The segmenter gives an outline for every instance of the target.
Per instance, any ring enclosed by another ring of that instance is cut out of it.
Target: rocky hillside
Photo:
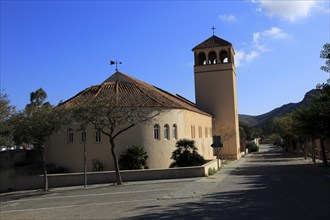
[[[239,117],[239,121],[248,125],[262,128],[264,126],[270,122],[271,122],[273,118],[284,115],[284,114],[292,112],[295,109],[308,104],[313,96],[316,94],[316,90],[314,89],[305,94],[304,99],[300,102],[296,103],[292,103],[286,104],[271,111],[267,113],[261,115],[255,116],[246,115],[240,114]]]

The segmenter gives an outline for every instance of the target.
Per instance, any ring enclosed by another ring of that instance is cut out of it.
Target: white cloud
[[[239,67],[245,64],[250,63],[259,56],[264,53],[269,51],[268,47],[269,43],[273,43],[274,40],[287,39],[289,36],[286,32],[281,29],[277,27],[272,27],[272,28],[258,32],[253,33],[252,38],[252,43],[248,46],[251,46],[246,50],[240,50],[236,51],[235,58],[236,67]]]
[[[271,29],[263,31],[262,35],[267,36],[275,39],[279,39],[288,37],[288,34],[286,33],[281,29],[277,27],[272,27]]]
[[[260,36],[261,38],[260,32],[255,32],[257,33],[253,33],[253,43],[258,44],[259,44]]]
[[[246,54],[245,58],[247,62],[251,62],[253,60],[260,55],[259,54],[257,51],[251,51],[250,53]]]
[[[235,57],[235,65],[236,67],[240,67],[244,61],[246,55],[244,51],[238,50],[237,52],[236,50]]]
[[[277,27],[273,27],[269,29],[261,32],[257,32],[253,33],[253,42],[258,49],[259,51],[264,52],[268,50],[264,42],[269,40],[270,39],[281,39],[288,38],[289,36],[288,34],[281,29]]]
[[[224,21],[225,22],[232,22],[236,21],[236,17],[233,15],[229,15],[225,14],[223,15],[219,15],[220,20]]]
[[[270,1],[262,0],[252,0],[253,3],[255,3],[259,4],[259,9],[258,7],[257,11],[262,12],[269,16],[276,16],[292,22],[294,22],[300,19],[307,17],[311,14],[313,8],[317,5],[317,1],[315,0],[297,0],[293,1],[283,0]]]
[[[235,54],[235,65],[237,68],[245,64],[245,63],[249,63],[253,61],[256,57],[258,57],[260,53],[256,51],[246,52],[242,50],[237,50]]]

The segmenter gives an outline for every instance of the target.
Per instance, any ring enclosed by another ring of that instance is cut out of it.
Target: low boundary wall
[[[120,171],[123,182],[138,181],[148,180],[171,179],[201,177],[208,176],[209,167],[217,169],[217,160],[213,160],[201,166],[188,167],[176,168],[156,169],[134,170],[130,170]],[[0,171],[0,193],[11,191],[39,189],[43,189],[43,175],[15,175],[16,171],[12,169]],[[63,174],[49,174],[48,176],[49,188],[84,185],[84,173],[65,173]],[[101,172],[87,172],[87,185],[92,184],[115,183],[116,179],[115,171],[103,171]],[[218,162],[221,166],[221,161]]]

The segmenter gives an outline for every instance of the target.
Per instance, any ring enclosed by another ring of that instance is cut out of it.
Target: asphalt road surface
[[[103,185],[96,185],[83,189],[82,187],[58,188],[46,193],[34,191],[17,192],[1,194],[0,203],[0,220],[11,219],[309,219],[330,219],[330,168],[320,167],[311,163],[310,159],[306,160],[280,151],[276,148],[269,145],[262,145],[260,152],[250,154],[239,160],[228,163],[215,175],[203,178],[137,182],[125,184],[121,186]]]

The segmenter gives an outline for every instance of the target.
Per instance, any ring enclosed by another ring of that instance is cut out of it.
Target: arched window
[[[178,135],[177,126],[176,124],[173,124],[172,128],[173,134],[173,139],[177,140],[178,139]]]
[[[160,140],[160,127],[157,123],[155,126],[154,124],[154,140]]]
[[[169,140],[170,138],[170,129],[168,124],[164,125],[164,138],[165,140]]]
[[[102,137],[101,133],[102,134],[100,130],[96,130],[95,135],[95,143],[99,143],[102,141],[101,137]]]
[[[195,64],[200,65],[206,65],[206,57],[205,53],[201,52],[199,54],[198,52],[197,59],[197,63]]]
[[[67,142],[68,144],[72,144],[74,140],[73,137],[73,129],[71,128],[70,127],[67,131]]]
[[[221,50],[220,55],[219,53],[220,62],[223,63],[228,63],[228,52],[225,50]]]
[[[208,60],[209,58],[208,64],[216,64],[217,62],[217,57],[216,52],[212,51],[208,54]]]

